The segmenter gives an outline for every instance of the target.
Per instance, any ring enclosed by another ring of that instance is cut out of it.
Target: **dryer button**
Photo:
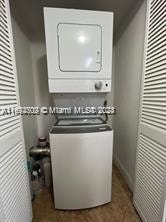
[[[95,89],[100,90],[102,87],[102,83],[103,82],[99,81],[95,83]]]

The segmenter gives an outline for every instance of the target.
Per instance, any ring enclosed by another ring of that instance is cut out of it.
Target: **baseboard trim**
[[[133,190],[133,182],[131,176],[130,176],[125,168],[121,162],[116,155],[113,155],[114,164],[115,164],[118,169],[119,169],[125,180],[127,184],[131,190],[132,192]]]

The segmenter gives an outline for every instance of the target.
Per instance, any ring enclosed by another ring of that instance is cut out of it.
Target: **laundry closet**
[[[166,222],[166,94],[166,32],[165,28],[166,6],[164,0],[129,0],[125,1],[105,0],[82,1],[68,0],[57,1],[31,0],[0,0],[0,109],[0,136],[1,140],[0,155],[0,222],[39,221],[75,221],[104,221],[128,221],[132,221]],[[33,183],[41,179],[42,171],[47,173],[43,166],[47,166],[49,186],[44,186],[42,181],[42,187],[34,196]],[[6,109],[12,110],[18,107],[28,107],[32,111],[36,110],[40,112],[32,115],[7,114]],[[53,113],[52,107],[57,107],[58,112]]]

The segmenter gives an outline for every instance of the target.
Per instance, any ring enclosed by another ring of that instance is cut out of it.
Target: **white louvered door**
[[[1,112],[0,119],[0,222],[30,222],[32,219],[31,203],[30,198],[29,186],[25,152],[23,134],[22,124],[21,120],[19,116],[9,115],[4,115],[3,116]],[[15,107],[19,105],[16,70],[15,63],[13,43],[9,5],[8,0],[0,0],[0,110],[3,107]]]
[[[137,153],[136,162],[137,162],[136,169],[134,196],[134,204],[140,215],[143,221],[152,222],[165,222],[164,206],[166,195],[166,0],[147,0],[147,21],[145,45],[145,52],[144,59],[142,91],[141,106],[139,129]]]

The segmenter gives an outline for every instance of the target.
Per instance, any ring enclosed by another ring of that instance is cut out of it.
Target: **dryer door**
[[[102,37],[102,31],[100,26],[98,25],[75,24],[63,23],[59,23],[57,27],[58,38],[59,58],[59,69],[63,72],[99,72],[101,69],[101,65],[102,57],[101,59],[102,51],[102,43],[101,45]]]

